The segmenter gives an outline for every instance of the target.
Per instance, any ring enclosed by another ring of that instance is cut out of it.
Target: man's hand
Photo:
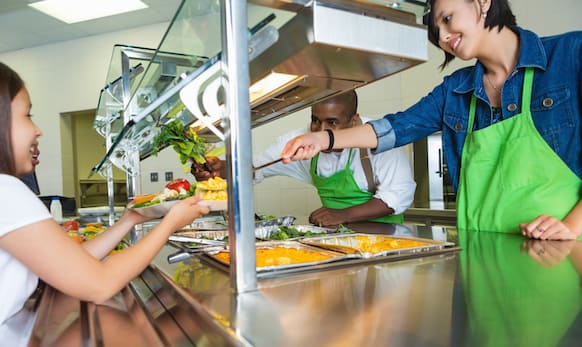
[[[197,181],[204,181],[210,178],[219,177],[225,178],[224,170],[226,170],[226,162],[216,157],[207,157],[206,159],[207,163],[207,166],[194,163],[191,168],[191,174],[195,177]],[[210,171],[207,169],[210,168]]]
[[[336,227],[340,224],[347,223],[346,214],[343,209],[334,209],[322,207],[314,211],[313,211],[309,217],[309,222],[314,225],[322,227]]]

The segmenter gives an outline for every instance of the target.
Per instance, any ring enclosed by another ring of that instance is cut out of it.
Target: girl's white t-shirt
[[[0,199],[0,238],[21,227],[47,219],[52,218],[50,213],[41,200],[21,181],[16,177],[0,173],[0,191],[2,195]],[[4,249],[0,248],[0,342],[3,338],[3,327],[6,321],[21,310],[28,297],[32,294],[38,283],[38,277]]]

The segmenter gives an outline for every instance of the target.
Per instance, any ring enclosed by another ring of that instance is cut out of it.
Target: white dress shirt
[[[395,148],[391,150],[376,154],[372,154],[368,150],[375,182],[377,186],[374,197],[383,201],[391,208],[395,210],[394,214],[401,214],[412,204],[416,185],[414,181],[410,165],[403,148]],[[289,164],[277,163],[255,172],[255,183],[259,183],[265,178],[273,176],[289,176],[313,185],[310,170],[311,160],[293,161]],[[350,149],[345,149],[340,152],[320,153],[317,168],[317,175],[328,177],[340,170],[345,169]],[[275,143],[262,153],[254,155],[252,164],[256,167],[278,158],[286,143],[294,137],[309,131],[308,129],[297,129],[279,137]],[[368,191],[368,183],[361,163],[359,149],[353,149],[350,167],[359,187],[364,191]],[[368,120],[362,118],[364,124]]]

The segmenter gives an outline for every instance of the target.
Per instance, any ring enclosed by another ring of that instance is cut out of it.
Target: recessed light
[[[46,14],[69,24],[105,17],[137,10],[141,9],[148,8],[148,5],[139,0],[46,0],[28,4],[30,6]]]

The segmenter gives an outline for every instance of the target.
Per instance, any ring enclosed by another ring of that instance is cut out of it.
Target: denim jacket
[[[582,133],[581,119],[582,105],[582,31],[565,33],[560,35],[540,38],[533,32],[517,27],[511,28],[519,35],[520,49],[517,65],[504,84],[502,91],[502,119],[495,119],[483,83],[484,66],[478,62],[473,66],[459,69],[447,77],[425,97],[405,111],[387,115],[380,119],[369,122],[373,127],[378,138],[378,146],[374,151],[383,151],[417,141],[435,132],[442,131],[443,150],[455,192],[458,188],[462,150],[466,134],[470,101],[473,94],[477,97],[476,116],[474,126],[474,131],[486,127],[497,121],[509,118],[521,112],[522,87],[525,67],[534,67],[534,75],[531,105],[531,110],[534,123],[537,129],[548,144],[577,176],[582,178],[582,151],[581,147]]]

